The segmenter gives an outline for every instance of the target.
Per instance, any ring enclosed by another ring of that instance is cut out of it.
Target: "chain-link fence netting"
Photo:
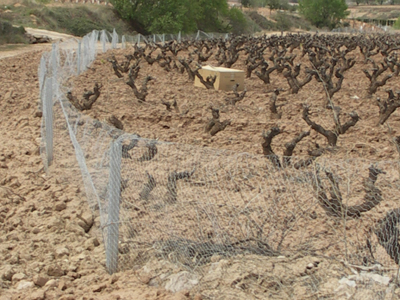
[[[366,271],[383,270],[394,276],[400,257],[397,198],[400,185],[400,167],[398,161],[371,161],[360,159],[335,160],[320,158],[314,160],[291,157],[271,157],[144,139],[124,132],[89,116],[77,109],[71,93],[73,81],[69,79],[89,69],[98,52],[139,43],[162,43],[169,40],[212,38],[218,36],[199,32],[193,36],[164,35],[120,37],[115,33],[93,31],[81,40],[71,40],[53,45],[52,52],[44,54],[39,67],[40,107],[43,114],[41,151],[46,169],[51,172],[53,167],[74,167],[72,161],[76,157],[85,187],[89,206],[100,218],[100,223],[107,254],[107,267],[110,272],[140,267],[155,261],[168,261],[194,274],[201,274],[209,289],[216,279],[229,281],[231,286],[240,286],[240,292],[232,298],[264,292],[273,297],[301,299],[311,293],[314,298],[329,297],[321,291],[322,277],[337,273],[346,275],[345,267]],[[318,256],[342,263],[344,267],[339,269],[326,265],[327,274],[314,274],[312,270],[319,265]],[[299,257],[310,258],[312,265],[307,265],[302,273],[296,269],[290,271],[281,266],[282,261],[295,266]],[[91,91],[86,91],[84,98],[88,101],[97,94],[96,87]],[[380,295],[382,289],[372,292],[372,284],[365,283],[372,295]],[[231,258],[230,264],[214,265]],[[290,276],[291,271],[299,275],[296,280]],[[235,271],[243,275],[230,278]],[[213,297],[213,291],[206,292],[209,297]]]

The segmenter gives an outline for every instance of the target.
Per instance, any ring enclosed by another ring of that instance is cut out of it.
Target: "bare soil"
[[[72,80],[73,93],[79,97],[87,90],[92,89],[95,82],[104,85],[102,94],[91,110],[85,112],[94,119],[105,120],[113,114],[123,121],[125,132],[135,133],[145,138],[218,148],[254,154],[262,154],[261,133],[277,125],[283,127],[285,132],[275,138],[273,144],[278,155],[282,153],[284,144],[301,132],[309,130],[309,126],[302,119],[302,104],[311,105],[311,119],[329,129],[334,125],[332,111],[324,108],[325,92],[323,85],[314,80],[295,95],[290,94],[286,79],[281,74],[273,73],[271,77],[271,84],[266,85],[253,74],[251,78],[244,79],[247,90],[246,98],[235,106],[226,105],[225,98],[232,96],[230,92],[211,90],[195,87],[192,82],[188,81],[187,74],[180,74],[176,71],[166,72],[155,63],[151,68],[146,62],[142,62],[139,77],[136,81],[139,88],[145,76],[150,75],[155,78],[148,86],[149,95],[144,103],[139,103],[123,78],[118,79],[107,60],[114,54],[119,61],[124,61],[124,55],[130,54],[131,50],[114,50],[104,54],[100,54],[89,70],[80,76]],[[400,78],[394,77],[372,97],[367,94],[368,80],[362,70],[370,67],[364,63],[357,50],[348,55],[356,58],[356,65],[346,73],[342,88],[332,99],[335,105],[341,107],[342,122],[349,120],[348,114],[353,111],[357,112],[361,120],[345,134],[339,137],[338,148],[325,154],[328,157],[339,159],[360,158],[374,160],[393,160],[399,157],[391,138],[399,134],[400,118],[400,111],[396,111],[384,126],[377,126],[379,118],[379,109],[376,103],[376,98],[387,99],[386,88],[396,90]],[[210,105],[221,110],[221,120],[230,119],[232,124],[215,136],[204,133],[204,126],[211,117]],[[299,144],[294,153],[295,156],[304,156],[318,144],[324,147],[328,145],[324,137],[312,130],[309,138]],[[282,104],[282,118],[278,120],[270,118],[268,106],[270,95],[275,88],[285,89],[278,97],[278,102]],[[176,99],[181,113],[166,110],[161,100],[171,101],[172,97]],[[244,58],[243,54],[233,68],[245,71]],[[294,63],[302,63],[303,71],[309,62],[298,55]],[[206,63],[214,66],[218,64],[211,59]]]
[[[5,71],[0,75],[1,140],[0,151],[0,299],[252,299],[394,299],[398,299],[400,291],[393,283],[397,270],[382,249],[377,249],[376,256],[389,267],[383,274],[392,281],[384,285],[361,274],[362,266],[349,267],[339,261],[320,256],[297,255],[272,257],[249,255],[230,258],[216,257],[203,269],[202,276],[185,273],[185,269],[165,260],[150,258],[145,265],[109,276],[105,270],[105,258],[98,218],[89,211],[82,181],[77,172],[77,165],[69,140],[65,139],[64,149],[66,161],[55,165],[47,176],[44,172],[39,152],[41,119],[36,116],[39,92],[37,70],[43,49],[0,59],[0,68]],[[99,56],[89,70],[71,81],[74,86],[73,93],[81,97],[85,88],[91,89],[96,81],[104,85],[103,94],[87,114],[94,118],[106,121],[112,113],[122,120],[126,131],[148,138],[190,144],[198,148],[209,147],[261,155],[261,132],[277,124],[286,131],[274,140],[273,145],[278,154],[282,154],[283,144],[308,127],[301,118],[301,103],[312,104],[313,119],[328,127],[332,125],[332,113],[323,108],[324,90],[320,84],[313,82],[297,95],[290,95],[286,90],[279,99],[287,104],[282,108],[282,120],[272,120],[267,109],[269,95],[274,88],[287,88],[285,80],[278,76],[272,76],[272,85],[265,85],[257,78],[246,79],[247,97],[235,106],[226,106],[224,100],[229,93],[196,88],[187,79],[187,74],[167,73],[156,65],[150,67],[144,62],[138,83],[149,73],[157,79],[149,85],[149,95],[146,103],[139,103],[124,82],[116,78],[107,59],[114,53],[120,61],[131,50],[116,50]],[[400,116],[397,111],[389,120],[390,127],[377,125],[378,110],[374,99],[367,96],[365,89],[368,82],[362,72],[363,64],[357,55],[357,65],[347,74],[343,88],[334,98],[335,104],[341,106],[343,113],[357,111],[361,118],[358,124],[339,139],[338,148],[324,156],[338,160],[349,158],[385,161],[397,159],[397,153],[390,139],[398,132]],[[230,119],[232,124],[212,138],[204,132],[204,126],[210,117],[209,104],[221,108],[221,120]],[[310,137],[299,145],[294,155],[304,156],[307,150],[314,149],[316,143],[325,146],[326,141],[314,132]],[[396,196],[388,192],[386,203],[366,218],[374,220],[396,205]],[[330,235],[329,228],[334,228],[339,235],[338,224],[322,223],[318,220],[307,225],[317,227],[321,236]],[[161,103],[162,99],[170,101],[175,95],[180,111],[185,115],[167,111]],[[387,189],[398,180],[398,174],[389,173],[380,184]],[[348,227],[355,233],[358,229],[359,223],[353,222]],[[398,84],[398,78],[393,78],[388,85],[394,89]],[[233,68],[244,69],[243,57]],[[356,282],[356,286],[344,283],[343,278]],[[183,288],[174,287],[175,282],[184,282]],[[381,90],[377,95],[385,98],[385,92]],[[319,218],[324,214],[317,210]]]
[[[11,45],[11,44],[0,46],[0,60],[9,57],[17,56],[22,54],[27,53],[38,51],[50,51],[52,46],[49,42],[48,44],[37,44],[31,45],[17,44]],[[72,38],[74,38],[74,36],[47,30],[32,28],[27,27],[25,29],[27,33],[36,36],[46,36],[50,38],[54,43]]]
[[[371,19],[371,20],[375,19],[379,20],[392,19],[397,19],[398,15],[400,11],[400,5],[360,5],[358,6],[353,6],[349,7],[350,14],[349,17],[352,18]]]
[[[0,205],[0,299],[164,299],[181,299],[182,295],[173,295],[158,287],[149,287],[131,271],[111,277],[106,272],[104,266],[105,258],[103,244],[95,247],[98,234],[87,232],[82,228],[93,222],[91,212],[87,206],[84,189],[80,181],[62,183],[65,173],[60,178],[57,174],[45,175],[39,152],[41,119],[35,116],[38,104],[38,79],[37,70],[43,49],[33,51],[30,45],[30,51],[0,60],[0,67],[3,71],[0,76],[0,104],[2,112],[0,119],[2,142],[0,148]],[[98,228],[94,225],[92,230],[97,232]],[[88,223],[82,223],[82,217]]]
[[[272,147],[276,154],[282,155],[285,144],[301,133],[311,129],[302,118],[303,103],[311,106],[311,119],[326,128],[334,128],[332,111],[325,108],[325,91],[322,85],[314,80],[296,95],[289,94],[287,82],[281,74],[273,73],[271,84],[267,85],[254,76],[244,80],[247,91],[246,97],[234,106],[226,104],[225,99],[231,96],[228,92],[195,87],[188,79],[186,74],[180,74],[176,71],[166,72],[156,64],[149,66],[145,61],[141,65],[140,76],[136,81],[139,86],[145,76],[150,75],[156,79],[148,85],[149,94],[145,102],[139,103],[124,78],[116,78],[107,59],[114,55],[120,62],[131,50],[115,50],[104,54],[100,54],[89,70],[71,81],[72,91],[77,96],[92,88],[95,82],[103,85],[102,95],[86,114],[105,123],[113,115],[122,120],[126,132],[134,133],[144,138],[191,145],[192,149],[185,150],[185,158],[176,157],[173,148],[166,145],[158,150],[166,157],[164,166],[159,159],[153,167],[142,164],[138,171],[128,160],[124,179],[132,177],[129,168],[140,173],[139,178],[146,178],[145,171],[156,176],[156,182],[165,182],[165,173],[175,167],[181,171],[195,167],[187,163],[190,157],[201,162],[196,179],[201,181],[202,174],[214,174],[204,180],[213,182],[205,189],[192,189],[205,194],[204,199],[215,199],[223,208],[230,205],[223,200],[225,195],[239,207],[251,203],[267,209],[268,203],[255,201],[258,190],[245,185],[265,187],[267,193],[280,193],[280,197],[288,197],[287,207],[269,221],[275,232],[281,228],[280,220],[290,217],[290,211],[297,215],[296,207],[300,207],[306,211],[309,204],[309,191],[299,182],[287,190],[281,186],[292,185],[286,176],[308,177],[306,174],[282,174],[276,171],[275,182],[252,173],[253,168],[267,171],[266,162],[262,160],[262,133],[278,125],[284,132],[273,139]],[[327,149],[320,159],[337,163],[331,168],[336,168],[343,180],[342,190],[346,190],[346,181],[350,181],[352,192],[348,192],[348,199],[352,205],[363,200],[361,178],[365,178],[368,166],[375,162],[379,163],[388,174],[380,178],[385,194],[386,203],[377,210],[368,213],[369,222],[356,221],[347,225],[353,233],[355,248],[362,247],[364,236],[368,235],[369,228],[389,209],[397,207],[391,196],[399,182],[395,161],[399,155],[392,140],[398,133],[400,118],[399,112],[395,112],[385,126],[378,126],[378,109],[375,98],[368,95],[365,89],[369,83],[362,71],[366,67],[360,55],[355,52],[356,65],[346,74],[342,89],[333,98],[334,105],[341,108],[341,119],[344,124],[349,118],[349,113],[356,111],[361,120],[345,134],[339,136],[338,146],[334,148],[328,147],[326,139],[312,130],[309,136],[298,144],[294,152],[296,159],[308,157],[308,152],[319,147]],[[230,125],[213,137],[204,130],[211,117],[210,106],[220,109],[220,121],[231,120]],[[278,96],[278,103],[284,104],[281,109],[282,119],[272,118],[268,108],[271,92],[278,87],[285,91]],[[321,226],[321,221],[308,217],[298,223],[297,235],[312,237],[313,228]],[[209,148],[249,153],[249,159],[230,158],[228,154],[219,156],[214,165],[212,157],[218,157]],[[130,188],[122,195],[135,202],[140,198],[135,191],[140,191],[140,182],[135,188]],[[333,236],[326,240],[339,240],[341,232],[328,227],[321,227],[322,232]],[[172,102],[172,98],[176,100],[180,112],[166,110],[161,101]],[[186,203],[187,214],[191,214],[190,207],[191,194],[182,191],[181,199]],[[196,220],[194,213],[183,223],[194,230],[197,226],[188,220]],[[399,79],[394,76],[385,87],[395,89]],[[295,235],[287,239],[284,244],[290,249],[296,241]],[[243,55],[233,68],[245,69]],[[381,89],[376,95],[385,100],[386,92]],[[321,210],[315,209],[316,213],[329,223]],[[297,62],[307,65],[307,61],[298,55]],[[156,220],[169,219],[165,214],[160,213]],[[234,184],[239,185],[240,197],[235,192]],[[156,223],[143,230],[149,234]],[[154,198],[154,202],[163,194],[159,190]],[[223,165],[224,172],[218,171],[217,163]],[[245,171],[255,176],[246,180]],[[216,66],[216,62],[210,59],[209,64]],[[226,180],[227,173],[234,180]],[[338,248],[329,254],[342,251]],[[167,220],[160,227],[170,224]],[[139,218],[140,211],[132,219]],[[318,246],[326,245],[321,240]],[[183,217],[177,208],[176,213]],[[148,209],[144,203],[143,211]],[[143,154],[139,150],[138,157]]]

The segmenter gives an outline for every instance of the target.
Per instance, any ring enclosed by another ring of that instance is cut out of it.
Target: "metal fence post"
[[[118,253],[119,231],[119,212],[120,208],[119,204],[120,200],[121,169],[122,149],[122,142],[118,140],[112,144],[110,154],[110,169],[108,190],[109,200],[109,206],[107,228],[106,262],[106,266],[108,273],[112,274],[116,272],[118,268]]]
[[[118,35],[115,30],[115,28],[113,29],[112,38],[112,49],[116,49],[117,48],[118,40]]]
[[[101,33],[100,39],[102,44],[102,50],[104,54],[106,51],[106,31],[103,29]]]
[[[81,71],[81,41],[79,41],[78,44],[77,62],[77,74],[80,75]]]
[[[57,71],[58,67],[57,54],[57,46],[58,45],[54,44],[52,46],[51,58],[52,70],[52,76],[56,81],[57,79]]]
[[[46,65],[47,61],[42,55],[39,67],[39,86],[40,98],[39,105],[38,109],[43,113],[43,103],[44,99],[45,83],[47,76],[48,71]]]
[[[44,101],[43,105],[45,110],[44,117],[46,137],[46,150],[47,166],[51,165],[53,161],[53,77],[51,77],[46,80],[45,85],[45,94]]]
[[[47,71],[46,62],[45,58],[42,55],[39,67],[39,89],[41,93],[42,93]]]
[[[126,40],[125,35],[123,35],[121,41],[121,48],[124,49],[126,48]]]

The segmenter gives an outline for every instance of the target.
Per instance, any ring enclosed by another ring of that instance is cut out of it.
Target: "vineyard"
[[[113,115],[121,120],[124,130],[147,138],[234,150],[269,155],[268,145],[261,146],[261,133],[275,127],[281,127],[273,142],[276,153],[282,153],[285,143],[303,132],[310,132],[293,151],[296,156],[315,157],[314,152],[330,158],[365,158],[373,160],[397,160],[396,134],[399,118],[395,111],[400,102],[396,90],[400,64],[397,58],[397,35],[362,36],[320,35],[288,35],[283,37],[255,38],[236,37],[226,42],[216,39],[182,43],[170,42],[163,46],[150,44],[127,50],[117,50],[100,55],[88,72],[74,79],[71,96],[75,99],[88,90],[92,90],[95,83],[102,87],[88,110],[74,101],[76,107],[96,119],[104,119]],[[213,90],[213,83],[205,78],[207,89],[194,88],[193,82],[202,64],[206,65],[230,67],[246,71],[246,93],[228,93]],[[219,118],[232,121],[220,133],[205,134],[205,126],[213,116],[213,109],[218,110]]]
[[[55,119],[55,150],[54,163],[60,162],[68,151],[68,127],[84,177],[90,206],[98,214],[106,249],[115,238],[118,270],[162,267],[166,263],[184,271],[188,281],[200,291],[214,282],[217,273],[223,281],[226,273],[239,274],[229,285],[241,291],[237,297],[292,299],[333,297],[334,291],[323,284],[326,277],[358,281],[360,298],[366,290],[374,300],[388,295],[387,284],[380,285],[364,276],[377,276],[395,282],[400,255],[398,222],[400,218],[397,196],[400,182],[398,158],[400,150],[399,121],[400,94],[397,90],[400,68],[397,52],[400,47],[400,36],[387,34],[361,35],[288,34],[256,37],[237,36],[202,39],[182,39],[156,43],[145,40],[123,49],[113,49],[99,55],[79,76],[63,79],[62,100],[53,110],[67,117],[67,127],[61,119]],[[204,78],[199,71],[206,65],[245,70],[245,88],[241,91],[236,84],[227,92],[214,89],[215,76]],[[292,276],[278,268],[283,260],[297,266],[308,260],[303,271],[296,270]],[[59,66],[66,65],[72,60],[70,54],[61,52]],[[193,86],[196,76],[205,87]],[[203,296],[216,297],[203,291]]]

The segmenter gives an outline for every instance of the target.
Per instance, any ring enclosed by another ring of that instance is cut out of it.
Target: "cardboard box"
[[[216,90],[231,91],[235,84],[239,84],[238,91],[242,91],[244,88],[244,78],[245,74],[244,71],[240,70],[221,67],[204,66],[198,71],[203,77],[205,81],[208,76],[217,76],[214,86]],[[204,87],[204,86],[196,75],[195,82],[195,87]]]

